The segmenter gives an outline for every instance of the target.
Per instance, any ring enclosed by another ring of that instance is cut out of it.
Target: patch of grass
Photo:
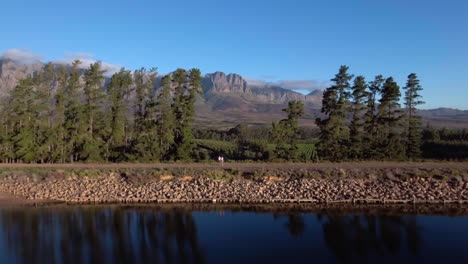
[[[216,169],[214,170],[207,170],[206,175],[206,176],[216,180],[228,179],[229,178],[223,170]]]
[[[255,170],[252,175],[252,180],[257,180],[263,177],[267,176],[267,171],[263,168],[259,170]]]

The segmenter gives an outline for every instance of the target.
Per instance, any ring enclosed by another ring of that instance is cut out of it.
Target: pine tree
[[[158,114],[156,127],[157,125],[158,137],[160,142],[161,152],[162,159],[168,159],[169,152],[171,147],[174,142],[174,138],[175,120],[173,111],[171,107],[171,79],[170,75],[167,75],[162,78],[161,86],[161,90],[157,97],[157,110]]]
[[[36,87],[34,91],[34,94],[38,111],[37,127],[36,131],[38,144],[37,157],[42,163],[51,159],[51,155],[53,146],[52,118],[52,91],[56,82],[55,73],[56,75],[55,67],[52,63],[48,63],[45,67],[43,72],[42,72],[36,76]]]
[[[101,62],[97,62],[90,65],[89,69],[85,72],[84,77],[85,84],[84,87],[85,103],[83,108],[85,117],[87,122],[86,127],[87,133],[83,137],[84,141],[83,144],[83,148],[80,154],[85,161],[102,161],[101,150],[101,146],[103,143],[102,139],[95,134],[96,127],[96,123],[99,122],[98,116],[103,116],[98,113],[100,108],[102,107],[102,100],[105,98],[101,86],[102,81],[103,83],[105,70],[101,70]]]
[[[174,100],[172,107],[176,119],[175,132],[174,159],[179,160],[191,160],[190,156],[194,145],[191,124],[195,115],[194,107],[196,95],[201,93],[201,81],[202,79],[200,69],[191,69],[188,73],[183,69],[177,69],[173,76],[173,81],[175,88]]]
[[[80,153],[83,148],[84,138],[86,135],[86,120],[84,114],[83,108],[79,99],[79,92],[82,86],[80,82],[80,75],[79,66],[82,61],[77,60],[73,62],[70,74],[65,91],[65,116],[66,144],[64,150],[65,155],[68,156],[68,161],[72,162],[81,160]]]
[[[382,94],[378,108],[377,120],[378,124],[378,131],[377,136],[379,140],[379,144],[378,149],[381,154],[379,158],[398,159],[404,158],[404,147],[401,141],[401,131],[402,133],[401,121],[403,117],[399,102],[400,96],[400,89],[397,83],[393,79],[392,77],[388,77],[383,85]]]
[[[1,161],[5,163],[14,163],[15,159],[13,144],[12,140],[14,124],[13,119],[12,121],[14,115],[12,111],[11,106],[12,97],[13,92],[11,91],[10,96],[4,105],[0,105],[2,108],[0,114],[0,146],[1,147],[0,152]]]
[[[37,161],[37,147],[38,149],[37,139],[35,131],[36,127],[36,121],[39,115],[38,107],[35,104],[35,100],[33,92],[35,84],[35,80],[31,77],[27,77],[19,82],[19,83],[11,93],[8,107],[11,111],[10,118],[12,125],[12,135],[11,139],[13,146],[13,159],[19,162],[24,162],[31,163]]]
[[[302,102],[294,100],[288,102],[288,107],[282,110],[288,114],[287,120],[286,118],[278,122],[272,122],[272,129],[270,137],[276,145],[275,150],[275,154],[278,158],[288,160],[293,160],[297,159],[297,142],[296,142],[298,131],[298,121],[300,117],[304,114],[304,106]]]
[[[368,86],[370,91],[367,98],[367,110],[364,116],[365,123],[364,128],[365,133],[364,134],[364,158],[374,158],[378,156],[378,150],[377,146],[378,142],[377,133],[377,129],[378,125],[377,120],[377,96],[382,92],[382,86],[385,81],[382,75],[377,75],[374,80],[370,82]]]
[[[110,104],[110,134],[107,139],[109,151],[111,153],[106,154],[106,159],[110,158],[114,161],[121,161],[125,160],[125,155],[127,152],[127,147],[126,136],[128,133],[129,126],[127,118],[127,105],[126,100],[127,94],[133,81],[132,79],[131,72],[124,69],[121,69],[120,71],[112,76],[108,87],[108,91]]]
[[[349,130],[345,123],[346,115],[346,110],[349,103],[349,99],[350,95],[349,91],[350,86],[349,81],[354,77],[346,72],[350,69],[346,66],[341,66],[338,73],[331,81],[335,83],[324,91],[321,112],[328,116],[326,119],[317,118],[316,122],[320,130],[320,139],[318,147],[320,155],[333,161],[339,161],[346,158],[347,148],[349,140]]]
[[[138,71],[136,71],[134,76],[136,85],[135,122],[135,134],[134,147],[133,147],[135,155],[134,159],[147,162],[160,160],[160,154],[159,141],[157,137],[156,122],[156,109],[155,111],[156,104],[154,92],[154,88],[156,83],[157,72],[155,67],[147,71],[143,68]]]
[[[3,108],[0,108],[0,162],[7,163],[8,158],[7,151],[7,131],[5,110]],[[3,107],[3,105],[0,105],[0,107]]]
[[[417,106],[425,103],[419,99],[422,97],[419,93],[422,89],[416,74],[412,72],[408,77],[407,85],[403,88],[406,90],[405,95],[406,125],[406,156],[410,159],[418,158],[421,154],[421,140],[422,136],[421,127],[421,117],[417,113]]]
[[[359,76],[355,78],[353,87],[352,88],[352,104],[351,102],[352,120],[350,126],[350,145],[349,152],[350,158],[355,159],[359,159],[363,157],[364,149],[363,143],[364,133],[364,124],[362,116],[362,112],[366,110],[366,106],[364,105],[364,101],[368,95],[366,82],[364,76]]]
[[[68,74],[66,68],[63,66],[59,66],[57,73],[57,90],[54,97],[55,104],[55,108],[52,116],[54,121],[51,126],[52,127],[51,131],[50,144],[52,145],[51,152],[51,160],[54,162],[58,162],[63,163],[66,159],[66,153],[65,149],[66,141],[66,134],[65,111],[66,95],[65,91],[67,86],[68,78]]]
[[[154,78],[150,78],[149,75],[156,73],[156,69],[152,69],[149,71],[144,68],[135,71],[133,74],[135,81],[135,97],[134,110],[135,130],[135,134],[137,135],[143,132],[145,124],[145,108],[150,96],[153,92],[154,86],[154,81],[153,83]]]

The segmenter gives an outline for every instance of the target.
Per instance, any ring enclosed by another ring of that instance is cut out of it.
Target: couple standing
[[[218,156],[218,161],[220,162],[223,167],[224,164],[224,157],[221,155]]]

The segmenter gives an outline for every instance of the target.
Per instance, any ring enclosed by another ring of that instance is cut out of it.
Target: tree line
[[[420,92],[422,88],[415,73],[409,74],[404,93],[404,109],[400,104],[401,91],[399,86],[392,77],[385,78],[381,75],[376,76],[373,81],[367,82],[364,76],[356,76],[348,73],[349,67],[341,66],[339,71],[332,80],[332,85],[324,91],[322,108],[321,112],[326,116],[322,118],[317,118],[316,122],[320,130],[320,137],[318,149],[322,158],[334,161],[370,159],[380,160],[387,159],[395,160],[416,159],[421,156],[421,143],[422,137],[421,118],[417,113],[417,106],[422,104]]]
[[[159,79],[156,69],[121,70],[107,79],[99,61],[82,70],[81,61],[76,61],[69,67],[47,64],[41,73],[21,79],[0,108],[0,161],[6,163],[124,162],[154,162],[184,160],[211,160],[219,155],[226,155],[228,159],[272,161],[363,160],[400,160],[424,158],[447,159],[466,159],[468,141],[466,131],[427,128],[422,130],[421,117],[417,115],[417,106],[422,104],[420,92],[422,88],[415,73],[410,74],[404,90],[404,107],[400,106],[401,94],[400,87],[392,77],[385,78],[380,74],[368,83],[363,76],[355,77],[348,73],[349,67],[341,66],[332,83],[324,92],[321,117],[316,120],[318,128],[299,127],[298,122],[305,110],[301,101],[290,101],[284,111],[288,116],[268,127],[239,125],[228,130],[221,130],[192,127],[195,111],[194,106],[197,95],[201,93],[201,72],[197,69],[186,70],[180,69]]]
[[[422,149],[424,158],[435,159],[462,160],[468,159],[468,132],[466,129],[458,130],[449,129],[445,128],[439,129],[435,129],[429,126],[423,130],[423,140]]]
[[[0,160],[6,163],[24,162],[29,163],[98,162],[140,161],[145,162],[173,160],[188,160],[194,147],[192,129],[192,124],[195,112],[194,105],[197,94],[201,93],[201,74],[199,69],[178,69],[174,72],[162,77],[161,87],[156,94],[154,87],[157,79],[157,72],[155,68],[149,70],[142,68],[133,72],[123,69],[111,76],[110,81],[106,79],[100,62],[93,63],[85,71],[80,68],[81,61],[77,60],[69,67],[47,64],[42,72],[22,79],[11,92],[1,111],[0,130]]]

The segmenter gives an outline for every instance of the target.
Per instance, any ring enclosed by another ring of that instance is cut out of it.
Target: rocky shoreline
[[[12,173],[4,174],[0,182],[0,191],[31,200],[51,200],[72,203],[321,203],[351,203],[355,204],[364,203],[376,204],[395,203],[453,203],[468,204],[468,179],[463,172],[461,176],[445,177],[426,177],[422,176],[402,177],[389,172],[383,177],[364,177],[358,178],[352,177],[316,178],[279,177],[262,175],[252,179],[241,177],[224,178],[218,179],[206,176],[184,176],[176,177],[168,175],[149,177],[144,181],[137,181],[125,174],[111,172],[105,175],[89,177],[72,177],[65,175],[53,177],[39,178],[24,174]]]

